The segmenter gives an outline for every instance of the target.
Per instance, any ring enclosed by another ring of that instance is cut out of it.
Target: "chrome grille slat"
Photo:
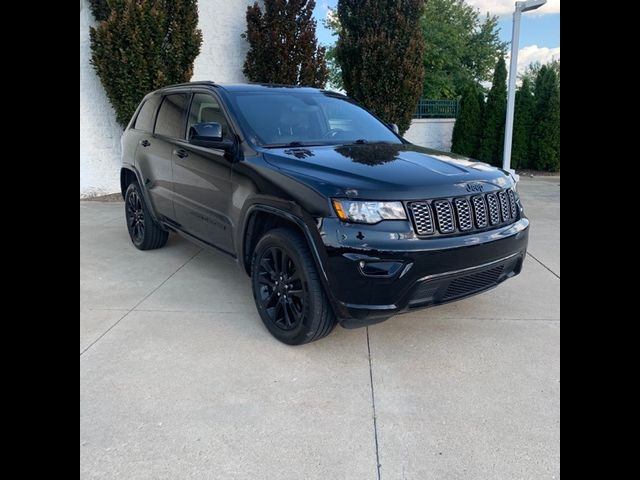
[[[510,208],[509,203],[508,196],[505,190],[503,190],[498,192],[498,196],[500,205],[501,215],[503,221],[506,221],[510,220]]]
[[[434,233],[434,223],[430,205],[426,202],[413,202],[409,204],[409,209],[411,213],[416,231],[418,235],[430,235]]]
[[[474,196],[472,199],[473,204],[474,216],[477,229],[486,228],[488,224],[488,220],[487,216],[486,205],[483,196]]]
[[[455,212],[457,217],[458,223],[458,228],[462,231],[467,231],[473,229],[473,224],[471,216],[471,211],[468,200],[465,198],[457,198],[453,201],[455,208]]]
[[[452,233],[455,229],[453,217],[453,212],[450,203],[446,200],[438,200],[433,202],[438,228],[441,234]]]
[[[497,197],[495,193],[488,193],[486,196],[487,203],[489,210],[489,217],[491,225],[495,225],[500,223],[500,216]]]
[[[440,199],[408,202],[407,207],[417,236],[458,234],[505,225],[516,220],[518,216],[518,210],[515,193],[511,188],[494,192],[471,196],[457,197],[450,199]]]
[[[510,205],[511,217],[515,219],[517,215],[517,209],[515,197],[513,190],[509,189],[508,193],[509,197]]]

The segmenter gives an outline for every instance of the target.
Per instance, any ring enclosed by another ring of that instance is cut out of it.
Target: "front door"
[[[232,231],[229,216],[229,209],[231,201],[231,160],[225,157],[225,151],[192,145],[185,140],[174,145],[173,157],[174,204],[177,221],[185,231],[208,243],[233,254]],[[233,133],[216,97],[209,93],[194,92],[188,115],[186,133],[194,123],[216,122],[221,124],[224,138],[233,138]]]

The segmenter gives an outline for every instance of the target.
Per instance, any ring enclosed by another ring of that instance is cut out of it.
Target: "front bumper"
[[[354,328],[381,322],[396,314],[458,300],[487,290],[520,273],[526,252],[528,240],[529,221],[523,217],[514,223],[500,228],[483,232],[444,238],[418,239],[414,235],[399,233],[411,228],[403,222],[384,222],[375,226],[349,225],[328,218],[322,227],[326,253],[325,270],[329,285],[329,296],[342,327]]]

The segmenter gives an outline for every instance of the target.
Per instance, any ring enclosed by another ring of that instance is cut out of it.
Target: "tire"
[[[150,214],[143,197],[139,186],[137,182],[132,182],[128,187],[125,193],[125,216],[128,232],[134,246],[141,250],[148,250],[160,248],[166,244],[168,237],[168,232],[162,229],[160,225],[154,220]]]
[[[265,326],[275,338],[288,345],[299,345],[311,342],[326,336],[332,331],[336,323],[335,315],[329,303],[318,275],[314,261],[305,239],[298,231],[290,228],[277,228],[267,233],[259,240],[252,258],[251,272],[253,293],[258,312]]]

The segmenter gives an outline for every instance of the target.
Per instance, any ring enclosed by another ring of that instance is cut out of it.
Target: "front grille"
[[[457,278],[450,283],[442,299],[444,301],[457,297],[470,294],[487,288],[497,283],[498,278],[499,278],[505,265],[501,265],[491,269]]]
[[[442,199],[408,202],[407,206],[417,235],[422,236],[459,234],[489,228],[493,228],[510,223],[518,219],[518,211],[515,194],[511,189],[499,190],[501,191],[477,195],[470,197],[458,197],[450,199]]]

